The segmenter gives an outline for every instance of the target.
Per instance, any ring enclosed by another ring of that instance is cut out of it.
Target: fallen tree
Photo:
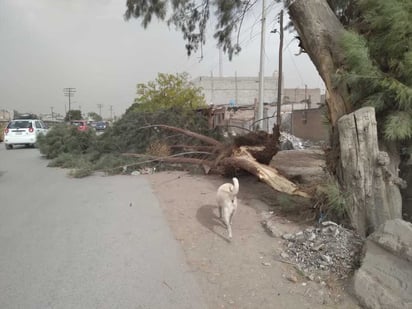
[[[259,180],[265,183],[275,190],[289,194],[305,197],[309,197],[309,194],[305,192],[292,182],[282,175],[274,168],[268,165],[271,159],[278,151],[278,146],[279,131],[277,127],[274,127],[272,135],[262,131],[258,132],[250,132],[246,135],[235,138],[232,144],[227,145],[210,137],[206,136],[181,128],[165,125],[149,125],[141,129],[159,128],[181,133],[190,137],[194,137],[209,145],[171,145],[170,149],[199,150],[180,153],[176,153],[166,156],[149,156],[136,153],[123,153],[123,156],[130,157],[144,157],[151,161],[186,164],[195,164],[203,167],[206,173],[216,173],[224,175],[233,175],[242,171],[255,175]]]

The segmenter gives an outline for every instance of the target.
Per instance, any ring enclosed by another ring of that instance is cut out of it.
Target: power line
[[[101,103],[97,104],[97,105],[99,109],[99,114],[101,118],[101,112],[103,105],[104,104],[99,104]]]
[[[110,119],[113,120],[113,107],[114,106],[110,105]]]
[[[68,116],[68,120],[71,121],[71,97],[74,96],[75,91],[76,93],[76,88],[69,87],[69,88],[63,88],[64,96],[67,96],[69,101]]]
[[[304,84],[304,81],[299,69],[295,62],[291,52],[288,46],[287,49],[289,53],[290,57],[295,68],[297,73],[298,73],[299,77],[301,81],[301,84]]]

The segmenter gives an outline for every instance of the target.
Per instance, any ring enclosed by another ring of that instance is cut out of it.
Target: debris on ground
[[[281,150],[301,149],[305,149],[303,141],[299,138],[293,135],[286,132],[282,131],[280,135],[279,140],[281,146]]]
[[[345,279],[359,266],[363,244],[363,240],[353,231],[347,229],[331,221],[327,221],[321,223],[320,227],[311,227],[293,234],[289,233],[283,234],[282,237],[285,241],[284,245],[286,250],[279,255],[282,259],[291,261],[295,264],[297,269],[306,277],[311,280],[333,274],[339,279]]]
[[[308,148],[309,147],[313,144],[312,142],[308,140],[304,140],[291,134],[284,131],[281,131],[279,139],[281,146],[281,150],[302,149]]]

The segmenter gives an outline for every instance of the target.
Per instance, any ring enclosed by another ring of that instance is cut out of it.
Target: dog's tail
[[[233,179],[232,177],[233,182],[232,193],[233,195],[237,195],[239,191],[239,183],[238,178],[234,177]]]

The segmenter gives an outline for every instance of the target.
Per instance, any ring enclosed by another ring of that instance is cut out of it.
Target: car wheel
[[[6,149],[9,150],[13,148],[13,145],[9,144],[5,144]]]

